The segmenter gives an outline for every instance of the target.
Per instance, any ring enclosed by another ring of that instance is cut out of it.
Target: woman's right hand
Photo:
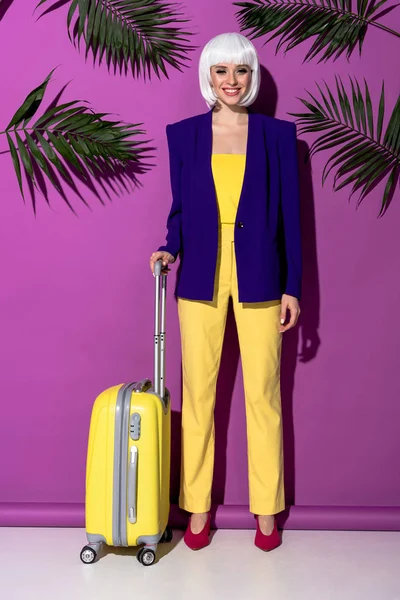
[[[150,267],[153,274],[154,276],[154,266],[156,261],[158,260],[162,260],[163,267],[167,266],[166,265],[174,263],[175,261],[174,257],[169,253],[164,251],[156,251],[151,255],[150,260]],[[166,275],[168,274],[169,269],[167,268],[163,268],[161,272]]]

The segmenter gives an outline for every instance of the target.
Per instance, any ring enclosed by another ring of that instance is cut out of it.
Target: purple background
[[[1,340],[0,501],[7,512],[14,503],[43,503],[43,507],[84,503],[86,445],[91,410],[95,396],[112,384],[152,375],[153,283],[147,258],[165,239],[165,222],[171,199],[165,124],[208,110],[199,92],[197,68],[201,48],[211,37],[225,31],[239,31],[230,0],[187,0],[183,8],[197,49],[192,55],[193,63],[181,73],[169,67],[169,80],[135,81],[130,77],[109,74],[105,66],[94,67],[70,44],[66,30],[66,6],[37,21],[32,14],[38,0],[14,0],[0,22],[1,132],[27,94],[59,64],[45,97],[45,107],[68,81],[62,100],[86,99],[97,112],[118,113],[123,121],[142,124],[156,149],[153,169],[139,178],[142,186],[130,194],[115,196],[103,206],[85,186],[79,186],[92,210],[88,210],[70,190],[66,191],[78,214],[76,218],[50,186],[50,210],[39,196],[35,218],[29,197],[23,205],[4,135],[0,137],[0,170]],[[398,223],[400,214],[398,191],[386,216],[377,220],[384,183],[378,186],[355,211],[356,197],[348,204],[349,189],[332,192],[332,176],[322,189],[321,172],[329,154],[315,156],[311,169],[301,161],[307,145],[300,140],[304,261],[302,312],[298,328],[285,334],[282,364],[286,498],[288,505],[400,507],[399,453],[399,329],[397,312],[400,296]],[[349,61],[301,64],[310,43],[275,58],[275,44],[255,40],[263,68],[261,93],[255,109],[292,120],[286,112],[300,112],[305,88],[312,92],[323,78],[333,87],[335,74],[367,79],[376,109],[383,78],[386,92],[386,123],[400,90],[400,77],[395,58],[399,51],[399,40],[372,27],[367,34],[361,59],[356,52]],[[248,505],[245,417],[239,352],[233,317],[230,310],[218,388],[216,466],[213,502],[228,505]],[[168,293],[167,380],[173,399],[173,456],[172,501],[177,502],[179,475],[181,368],[178,318],[172,292],[177,268],[173,266]],[[400,29],[399,9],[381,20],[393,29]]]

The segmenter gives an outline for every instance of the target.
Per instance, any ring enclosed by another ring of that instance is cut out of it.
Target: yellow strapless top
[[[234,224],[236,219],[236,213],[243,183],[246,158],[246,154],[212,154],[212,169],[220,217],[220,222],[226,224]]]

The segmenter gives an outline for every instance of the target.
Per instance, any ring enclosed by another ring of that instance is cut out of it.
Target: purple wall
[[[184,7],[198,46],[191,68],[180,72],[169,69],[170,79],[148,83],[109,74],[104,66],[94,68],[71,45],[66,34],[66,6],[37,21],[31,14],[38,0],[14,1],[0,23],[1,132],[25,97],[58,64],[45,100],[45,107],[70,79],[62,100],[87,99],[98,112],[118,113],[126,122],[141,122],[156,149],[154,170],[139,178],[143,186],[129,195],[115,196],[103,207],[90,191],[80,186],[92,209],[88,210],[68,191],[79,218],[71,213],[55,191],[50,192],[51,210],[39,196],[35,219],[29,199],[23,206],[4,135],[0,137],[1,204],[0,227],[1,281],[0,299],[1,331],[0,359],[2,404],[0,427],[0,503],[83,503],[86,449],[90,413],[95,396],[109,385],[152,374],[153,283],[147,257],[163,242],[170,197],[166,124],[207,110],[198,88],[197,65],[201,47],[211,37],[224,31],[238,31],[231,1],[187,0]],[[284,417],[286,496],[288,504],[322,506],[400,506],[400,481],[397,476],[400,445],[398,433],[400,386],[398,371],[400,347],[397,308],[400,301],[400,280],[398,276],[400,199],[397,193],[385,217],[377,219],[384,184],[378,186],[357,211],[347,189],[333,193],[331,177],[322,189],[320,175],[328,155],[316,155],[312,168],[302,167],[305,272],[300,327],[284,335],[282,374]],[[334,83],[334,74],[367,77],[375,107],[379,100],[381,81],[385,80],[387,115],[392,111],[400,86],[400,75],[394,58],[400,48],[398,40],[382,31],[372,30],[367,35],[361,59],[355,52],[349,64],[344,57],[331,64],[301,63],[309,44],[275,58],[275,45],[255,41],[263,67],[264,87],[257,109],[264,105],[279,118],[289,118],[286,112],[300,112],[299,96],[315,89],[314,81]],[[244,399],[237,341],[233,318],[230,313],[218,388],[216,472],[214,502],[246,506],[248,499]],[[172,291],[176,268],[169,279],[167,380],[173,398],[174,464],[179,455],[179,415],[181,399],[179,328]],[[381,21],[394,29],[400,30],[399,9]],[[179,473],[175,464],[173,475],[173,501],[177,498]],[[299,143],[300,153],[304,156],[305,142]]]

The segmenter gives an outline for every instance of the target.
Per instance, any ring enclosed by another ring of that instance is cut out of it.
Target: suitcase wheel
[[[85,546],[82,550],[80,554],[81,561],[86,564],[90,564],[94,562],[96,560],[97,554],[94,549],[89,546]]]
[[[138,551],[137,556],[137,558],[140,563],[145,566],[149,566],[153,564],[155,562],[156,556],[155,552],[151,549],[149,548],[143,547]]]
[[[167,526],[160,540],[160,543],[167,543],[171,542],[173,538],[173,534],[172,529],[168,526]]]

